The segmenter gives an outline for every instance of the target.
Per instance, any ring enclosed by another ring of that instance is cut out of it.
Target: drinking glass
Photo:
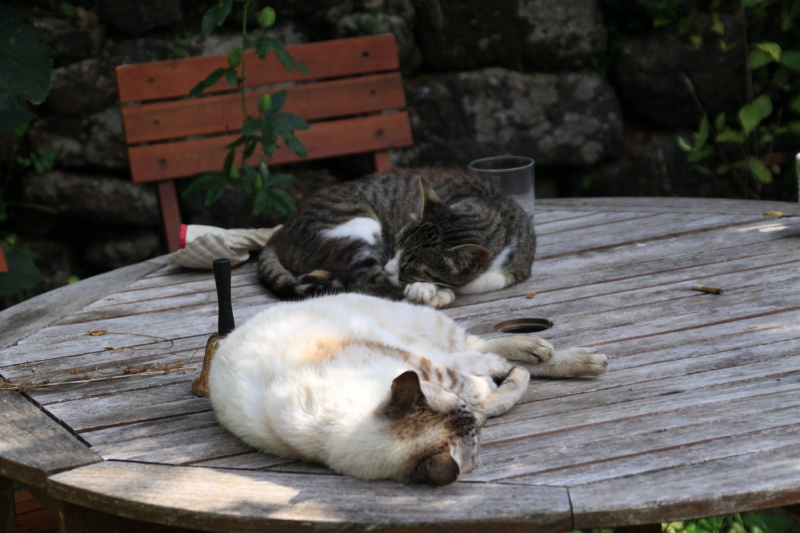
[[[534,188],[534,160],[528,157],[514,156],[497,156],[477,160],[470,163],[468,167],[494,186],[503,194],[511,197],[521,205],[533,224],[534,218],[535,199]]]

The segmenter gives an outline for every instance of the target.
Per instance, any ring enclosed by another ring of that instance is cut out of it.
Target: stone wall
[[[398,166],[465,166],[473,159],[506,153],[530,156],[536,160],[538,196],[613,195],[726,195],[717,184],[694,175],[674,141],[675,133],[696,127],[701,107],[711,113],[741,105],[743,86],[741,21],[725,15],[721,19],[730,38],[725,52],[712,40],[693,45],[671,28],[649,29],[623,37],[617,31],[611,44],[599,0],[278,0],[257,0],[251,14],[267,4],[277,9],[278,23],[267,32],[288,44],[389,32],[397,37],[415,145],[391,154]],[[70,17],[59,10],[60,1],[43,0],[33,6],[16,4],[30,13],[51,47],[55,63],[50,96],[39,109],[25,140],[28,149],[47,148],[56,151],[55,170],[26,177],[17,192],[20,200],[55,207],[57,215],[14,213],[12,229],[24,236],[54,286],[65,281],[65,272],[86,276],[149,258],[163,251],[155,188],[130,183],[114,74],[117,65],[194,55],[224,53],[238,40],[237,27],[242,21],[241,5],[236,3],[230,24],[208,39],[199,38],[199,20],[210,3],[175,0],[74,0],[78,11]],[[272,224],[274,219],[248,217],[240,199],[230,195],[209,211],[196,196],[181,200],[185,221],[238,226]],[[297,188],[302,193],[333,180],[351,179],[369,171],[367,159],[356,157],[293,167],[304,180]],[[777,187],[771,196],[789,200],[797,193]],[[687,2],[704,11],[705,1]],[[618,0],[616,5],[637,4],[632,0]],[[597,65],[611,56],[611,65]]]

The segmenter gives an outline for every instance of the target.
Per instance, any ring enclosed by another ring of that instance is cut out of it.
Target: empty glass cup
[[[535,195],[534,190],[534,160],[528,157],[514,156],[497,156],[476,160],[469,164],[468,168],[487,180],[504,194],[511,197],[521,205],[528,215],[532,224],[534,220]]]

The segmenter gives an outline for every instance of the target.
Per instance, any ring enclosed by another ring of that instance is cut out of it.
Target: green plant
[[[28,122],[36,116],[25,107],[28,103],[39,104],[48,96],[53,61],[48,48],[39,32],[21,10],[0,3],[0,32],[5,38],[4,45],[0,50],[0,134],[6,134],[5,145],[9,147],[6,167],[0,170],[0,227],[3,237],[1,245],[10,270],[0,276],[0,296],[9,296],[31,287],[44,279],[30,257],[30,251],[15,234],[7,234],[3,227],[9,216],[9,209],[19,208],[56,212],[46,206],[10,201],[7,196],[12,185],[30,168],[39,173],[53,167],[56,153],[44,148],[40,148],[28,154],[20,154],[21,140],[27,130]]]
[[[744,197],[758,197],[763,185],[773,182],[773,175],[780,172],[780,168],[773,160],[774,139],[786,135],[800,135],[800,120],[792,119],[792,115],[800,115],[800,50],[785,50],[777,41],[754,42],[745,53],[745,72],[747,103],[734,112],[721,113],[711,122],[707,114],[703,115],[698,128],[691,140],[678,136],[677,142],[697,172],[715,177],[720,183],[723,176],[730,176],[741,189]],[[748,0],[740,2],[741,18],[746,21],[745,9],[754,8],[752,15],[759,18],[770,4],[778,4],[780,0]],[[793,4],[783,11],[788,17],[782,19],[781,28],[785,33],[793,27],[795,20],[800,19],[800,0],[794,0]],[[685,82],[691,87],[688,77]]]
[[[280,186],[296,180],[291,174],[271,174],[266,162],[262,159],[254,166],[247,163],[259,145],[267,158],[271,157],[277,148],[279,136],[288,148],[301,157],[307,157],[306,149],[294,134],[294,130],[305,130],[310,126],[305,120],[295,114],[282,112],[287,96],[286,90],[282,90],[273,95],[265,94],[258,103],[259,114],[254,117],[248,115],[245,97],[245,84],[246,51],[253,41],[246,29],[247,12],[252,0],[247,0],[244,6],[242,30],[242,44],[231,49],[227,55],[228,68],[218,68],[192,89],[189,96],[199,96],[204,90],[212,87],[224,78],[228,86],[236,85],[241,95],[243,124],[240,137],[227,146],[228,154],[225,159],[222,172],[210,172],[202,174],[185,190],[184,195],[201,190],[206,190],[205,206],[210,206],[217,200],[228,185],[248,195],[252,202],[254,214],[274,210],[283,215],[288,215],[295,210],[295,200]],[[293,58],[278,39],[261,36],[254,43],[256,53],[262,61],[272,50],[284,68],[291,72],[295,69],[307,74],[309,70]],[[222,25],[231,11],[232,0],[222,0],[207,11],[202,19],[202,34],[207,37],[218,26]],[[259,13],[258,22],[261,27],[268,28],[275,23],[275,11],[267,6]],[[241,146],[242,152],[239,167],[235,163],[237,151]]]

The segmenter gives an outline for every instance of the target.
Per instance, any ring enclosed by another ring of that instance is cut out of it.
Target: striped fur
[[[496,289],[521,281],[529,276],[535,250],[535,233],[525,213],[514,201],[501,195],[475,175],[461,169],[397,169],[324,189],[309,198],[271,239],[259,257],[258,278],[281,299],[294,299],[339,292],[357,292],[393,299],[403,299],[404,287],[417,282],[473,292]],[[395,277],[386,276],[390,268],[398,269]],[[494,274],[494,281],[483,274]]]

